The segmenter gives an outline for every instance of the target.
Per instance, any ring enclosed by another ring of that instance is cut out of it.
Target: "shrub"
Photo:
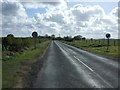
[[[6,37],[2,38],[2,43],[3,51],[7,50],[10,51],[19,51],[19,50],[24,48],[27,47],[29,48],[30,47],[34,45],[34,38],[19,38],[9,37]],[[37,41],[37,43],[38,43],[38,42]]]

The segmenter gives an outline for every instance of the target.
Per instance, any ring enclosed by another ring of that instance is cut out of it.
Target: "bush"
[[[9,37],[6,37],[2,38],[2,48],[4,52],[5,50],[12,51],[19,51],[19,50],[24,48],[27,47],[29,48],[30,47],[34,45],[34,38],[19,38]]]

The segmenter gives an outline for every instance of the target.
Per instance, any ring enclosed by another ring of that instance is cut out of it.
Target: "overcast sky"
[[[55,0],[58,2],[21,2],[14,0],[16,2],[10,2],[13,0],[3,0],[2,4],[2,8],[1,12],[2,16],[2,26],[2,36],[6,36],[8,34],[14,34],[14,36],[19,37],[29,37],[33,31],[36,31],[40,34],[38,35],[43,35],[47,34],[49,35],[54,34],[59,37],[59,33],[62,36],[70,36],[81,35],[87,38],[105,38],[105,34],[108,33],[110,33],[113,39],[114,38],[118,38],[118,2],[67,2],[63,0]]]

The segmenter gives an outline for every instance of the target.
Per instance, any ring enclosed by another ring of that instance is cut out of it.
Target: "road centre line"
[[[75,56],[73,57],[76,59],[89,69],[89,70],[93,72],[94,70],[89,67],[89,66],[84,63],[79,59]]]
[[[110,87],[113,88],[113,86],[112,86],[107,82],[98,74],[95,72],[94,71],[94,70],[87,65],[78,58],[75,56],[74,57],[74,58],[84,65],[86,67],[96,75],[104,82]],[[64,48],[59,45],[57,44],[59,43],[56,43],[60,49],[64,50],[62,51],[67,51],[63,49]]]
[[[113,88],[110,84],[103,79],[100,75],[95,72],[94,71],[94,70],[89,67],[89,66],[84,63],[78,58],[75,56],[73,57],[79,61],[84,65],[91,71],[94,73],[102,80],[109,86],[112,88]]]
[[[59,44],[55,42],[58,46],[64,50],[64,51],[68,52],[70,51],[66,50],[67,49],[63,47],[65,46],[62,46]]]
[[[110,87],[113,88],[113,86],[112,86],[106,81],[98,74],[91,68],[83,62],[78,58],[76,56],[72,56],[81,63],[91,71],[96,75],[104,82]],[[66,52],[66,49],[62,46],[55,42],[55,43],[62,51]],[[64,49],[63,50],[63,48],[64,48]],[[65,54],[66,54],[66,53],[65,52]]]

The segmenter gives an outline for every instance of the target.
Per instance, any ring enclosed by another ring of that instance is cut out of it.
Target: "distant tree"
[[[12,34],[8,34],[7,37],[14,37],[14,35]]]
[[[45,34],[45,38],[48,38],[49,37],[48,34]]]
[[[53,34],[52,33],[51,37],[55,38],[55,35]]]
[[[82,36],[80,35],[76,35],[78,36],[74,36],[74,40],[81,40],[82,38]]]
[[[93,38],[89,39],[92,41],[93,41]]]
[[[82,40],[86,40],[85,36],[84,38],[83,36]]]
[[[72,42],[73,40],[74,39],[70,36],[68,36],[64,37],[64,40],[67,41]]]
[[[62,40],[62,38],[60,37],[55,38],[58,40]]]
[[[53,34],[52,33],[51,37],[54,41],[55,38],[55,35]]]
[[[45,38],[45,36],[38,36],[38,38]]]

